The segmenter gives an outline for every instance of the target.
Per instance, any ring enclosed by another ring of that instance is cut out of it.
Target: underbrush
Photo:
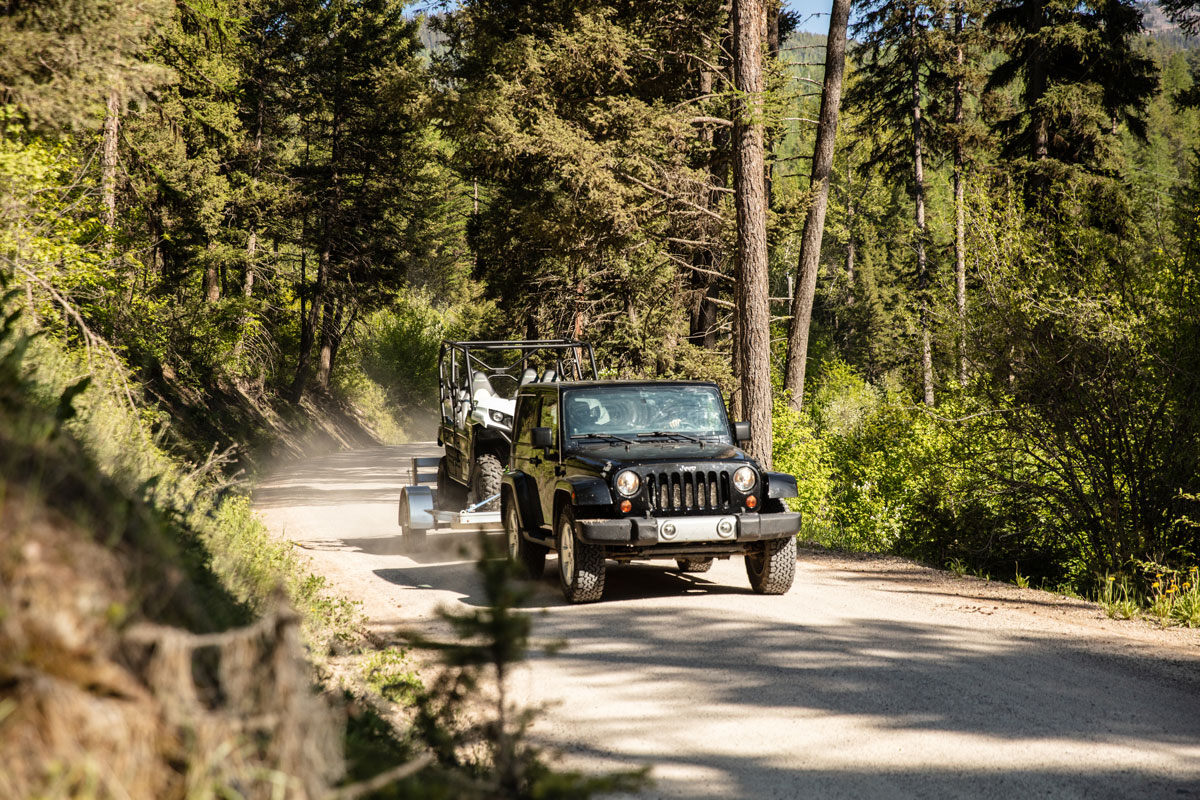
[[[1021,433],[1032,412],[1027,409],[995,408],[952,386],[942,392],[935,410],[912,401],[907,393],[887,379],[872,385],[840,361],[828,360],[817,370],[802,414],[777,403],[775,429],[776,467],[797,474],[805,518],[802,536],[816,544],[838,549],[897,553],[930,564],[1028,585],[1051,587],[1093,597],[1121,591],[1096,576],[1119,573],[1130,577],[1128,600],[1107,596],[1108,604],[1132,603],[1162,619],[1192,618],[1193,597],[1184,593],[1182,576],[1156,593],[1141,564],[1154,562],[1165,576],[1185,574],[1197,548],[1196,527],[1186,515],[1143,528],[1129,496],[1103,494],[1080,465],[1090,456],[1072,447],[1067,435],[1056,450],[1047,450],[1044,439]],[[1116,506],[1102,514],[1096,504],[1108,496]],[[1179,494],[1181,506],[1190,495]]]

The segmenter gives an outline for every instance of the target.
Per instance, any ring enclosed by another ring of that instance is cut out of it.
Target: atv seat
[[[486,397],[497,395],[488,377],[482,371],[475,371],[472,376],[471,383],[471,395],[473,399],[478,400],[483,396]]]
[[[518,385],[523,386],[536,381],[537,379],[537,373],[535,369],[531,368],[527,368],[522,373]]]
[[[547,368],[541,377],[541,382],[546,383],[554,382],[558,381],[558,373],[552,368]]]

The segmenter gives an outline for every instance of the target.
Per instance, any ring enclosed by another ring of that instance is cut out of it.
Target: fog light
[[[754,509],[757,505],[757,500],[755,496],[751,495],[746,498],[745,504],[748,509]]]
[[[664,523],[659,531],[664,539],[671,539],[675,537],[677,531],[676,526],[672,523]]]
[[[626,513],[630,512],[632,509],[632,505],[631,501],[627,500],[622,500],[619,507],[620,507],[621,512]]]
[[[732,535],[734,531],[734,525],[732,521],[728,519],[723,519],[718,524],[717,528],[719,536],[728,537]]]

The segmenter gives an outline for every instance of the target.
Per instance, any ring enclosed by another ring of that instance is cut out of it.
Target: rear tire
[[[509,491],[502,496],[502,517],[507,540],[509,558],[518,563],[531,580],[538,580],[543,576],[547,551],[547,547],[528,541],[524,536],[520,525],[518,509],[515,500]]]
[[[499,494],[503,475],[503,467],[498,458],[492,455],[482,455],[477,458],[471,472],[470,489],[467,505],[470,506]],[[500,510],[500,497],[480,506],[475,511],[495,511]]]
[[[795,535],[780,539],[764,541],[755,550],[745,555],[745,565],[751,586],[757,594],[778,595],[786,593],[791,587],[794,580],[797,552],[797,541]]]
[[[572,604],[599,601],[603,595],[605,580],[605,561],[603,547],[580,542],[575,532],[575,521],[573,511],[570,507],[565,507],[560,514],[557,526],[557,541],[560,583],[565,599]]]
[[[683,558],[677,559],[677,563],[679,571],[685,573],[701,573],[708,572],[713,565],[714,559],[710,557],[708,558]]]

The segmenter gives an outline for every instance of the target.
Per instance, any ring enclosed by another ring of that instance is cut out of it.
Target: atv
[[[593,380],[597,377],[593,348],[588,342],[565,340],[487,341],[443,341],[439,356],[439,401],[441,418],[437,440],[446,453],[438,460],[436,505],[439,510],[458,511],[467,505],[471,511],[498,511],[501,478],[510,458],[516,394],[521,387],[532,383]]]

